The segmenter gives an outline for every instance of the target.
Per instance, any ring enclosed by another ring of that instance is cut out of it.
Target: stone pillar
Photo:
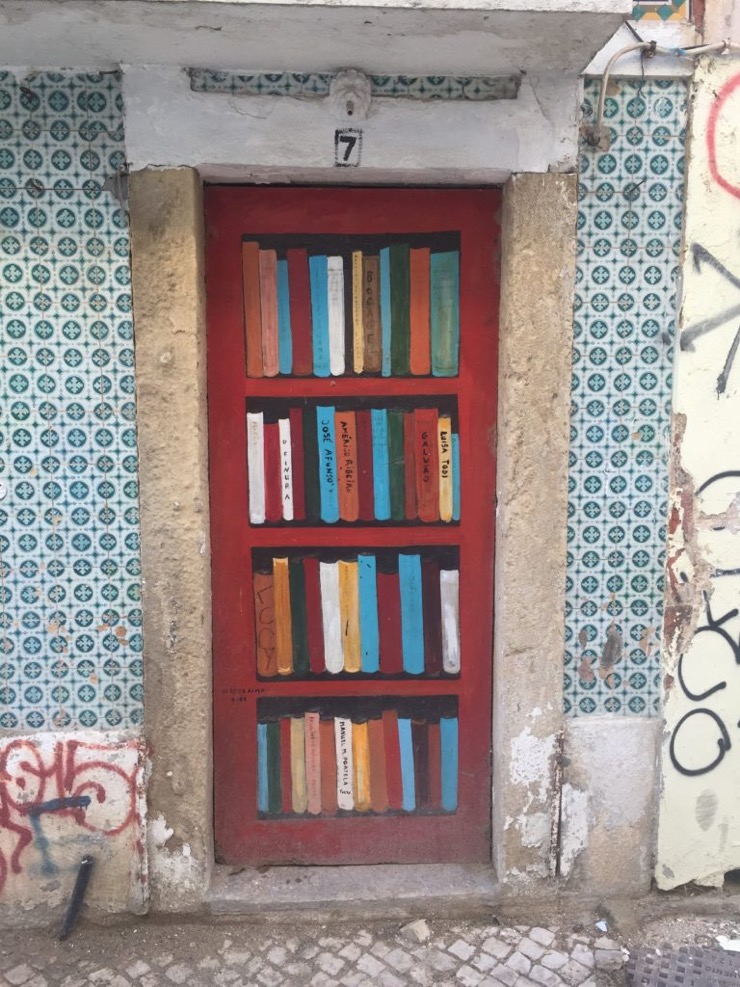
[[[499,881],[520,893],[535,888],[555,872],[558,831],[563,716],[562,709],[568,457],[573,295],[575,264],[576,176],[556,174],[523,174],[514,176],[505,187],[503,218],[498,434],[494,665],[493,762],[494,766],[493,855]]]
[[[205,330],[203,255],[204,236],[201,184],[193,169],[146,170],[130,176],[130,213],[140,462],[145,684],[145,727],[152,767],[148,791],[148,836],[152,907],[163,912],[196,909],[207,890],[212,860],[211,729],[211,631]]]

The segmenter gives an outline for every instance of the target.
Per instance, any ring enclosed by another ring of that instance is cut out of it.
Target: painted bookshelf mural
[[[437,399],[435,408],[427,398],[406,398],[389,404],[359,399],[330,405],[320,402],[248,401],[246,415],[249,492],[249,517],[252,524],[339,522],[448,523],[460,520],[460,443],[454,399]]]
[[[247,376],[251,377],[372,375],[454,377],[458,371],[459,339],[459,247],[456,235],[429,237],[409,236],[392,238],[268,237],[241,243]]]
[[[341,816],[346,813],[427,813],[454,812],[457,806],[458,744],[457,704],[454,697],[412,701],[354,697],[322,703],[321,707],[279,700],[263,700],[258,704],[258,811],[267,817],[281,815]]]
[[[459,566],[455,547],[433,547],[417,551],[373,550],[346,551],[341,553],[322,551],[285,555],[269,550],[253,551],[253,579],[256,665],[259,678],[333,676],[453,676],[460,673]]]
[[[216,821],[219,859],[229,863],[356,863],[489,860],[492,602],[494,369],[497,272],[489,244],[495,241],[498,192],[210,188],[206,194],[209,231],[209,416],[213,562]]]

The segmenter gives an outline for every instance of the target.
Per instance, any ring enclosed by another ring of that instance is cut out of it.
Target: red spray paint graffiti
[[[740,73],[729,79],[718,93],[712,105],[709,116],[706,136],[710,171],[717,184],[734,197],[740,198],[740,186],[727,178],[722,174],[717,162],[717,127],[722,113],[729,99],[740,87]]]
[[[42,857],[42,871],[48,873],[56,870],[49,856],[49,848],[41,827],[41,817],[46,814],[73,819],[76,825],[89,832],[115,837],[138,820],[137,804],[138,746],[135,740],[116,745],[90,744],[75,740],[57,741],[46,753],[38,742],[18,737],[0,747],[0,830],[14,834],[15,844],[8,859],[0,849],[0,893],[8,877],[8,869],[15,874],[21,874],[23,853],[34,840]],[[129,771],[115,762],[115,754],[123,748],[136,752],[135,762]]]

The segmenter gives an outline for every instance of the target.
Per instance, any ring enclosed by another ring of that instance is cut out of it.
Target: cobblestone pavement
[[[508,928],[471,922],[455,925],[443,922],[349,926],[211,924],[171,925],[145,921],[113,928],[81,924],[68,942],[58,943],[49,931],[0,931],[0,986],[7,987],[167,987],[178,985],[230,987],[400,987],[407,985],[463,987],[603,987],[624,984],[624,954],[618,943],[597,933],[593,936],[565,929],[517,926]]]

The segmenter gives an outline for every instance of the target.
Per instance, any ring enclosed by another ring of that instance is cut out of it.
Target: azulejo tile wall
[[[0,484],[0,728],[7,730],[136,727],[142,719],[142,661],[135,390],[127,216],[116,197],[115,177],[125,162],[120,77],[116,74],[36,73],[21,77],[0,71]]]
[[[606,102],[605,121],[611,132],[611,148],[601,152],[583,144],[580,165],[577,280],[575,298],[569,500],[565,677],[565,709],[572,715],[607,713],[655,715],[659,700],[659,659],[665,553],[672,360],[683,199],[686,86],[681,80],[625,80],[612,83]],[[584,123],[592,122],[600,84],[595,80],[585,86]]]

